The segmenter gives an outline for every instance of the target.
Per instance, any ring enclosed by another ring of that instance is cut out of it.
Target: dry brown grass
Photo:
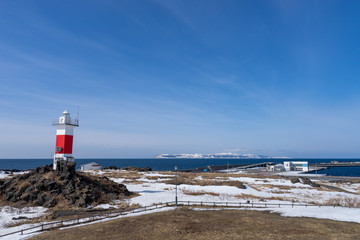
[[[212,185],[226,185],[231,186],[242,187],[242,183],[238,181],[229,181],[229,177],[246,177],[259,179],[264,182],[268,182],[267,178],[268,179],[283,179],[283,177],[277,176],[261,176],[241,173],[239,174],[215,173],[209,172],[205,173],[178,172],[178,184],[184,184],[205,186]],[[159,182],[170,184],[175,184],[175,172],[159,172],[160,174],[164,174],[164,176],[147,176],[144,172],[128,171],[106,170],[103,176],[111,178],[125,178],[124,183],[140,184],[144,182],[138,180],[141,178],[145,178],[149,180],[156,180]],[[86,174],[92,174],[91,172]],[[167,175],[173,175],[171,176],[165,176]],[[201,177],[201,179],[198,178]],[[171,178],[171,180],[168,179]]]
[[[158,180],[159,178],[159,176],[143,176],[145,177],[149,180]]]
[[[184,184],[190,185],[209,186],[234,186],[240,188],[246,188],[242,182],[238,181],[221,181],[213,179],[195,179],[194,177],[184,176],[179,176],[177,180],[174,178],[170,180],[166,180],[161,182],[168,184],[172,184],[175,185],[177,181],[178,186],[179,185]]]
[[[204,178],[211,178],[209,179],[216,178],[223,178],[225,179],[231,177],[247,177],[251,178],[262,179],[265,181],[268,181],[265,179],[284,179],[284,177],[276,175],[266,176],[250,174],[242,173],[232,174],[234,173],[228,174],[230,173],[217,173],[207,172],[205,173],[179,173],[182,174],[187,174],[191,175],[192,174],[196,174],[197,176],[201,176]]]
[[[351,239],[353,240],[360,239],[360,224],[334,221],[322,219],[281,217],[277,214],[271,214],[268,212],[237,210],[231,211],[227,210],[209,211],[193,211],[185,209],[126,218],[69,229],[52,231],[30,238],[33,240],[38,240],[42,239],[51,240],[55,239],[78,240],[98,240],[119,239],[132,240],[136,239],[157,240],[206,240],[211,239],[218,240],[222,239],[257,240],[283,239],[294,240],[304,240],[313,239],[322,240],[335,239],[340,240]]]
[[[285,197],[278,196],[266,197],[262,197],[249,194],[239,194],[241,195],[236,195],[235,197],[240,199],[247,200],[257,200],[261,201],[272,200],[287,201],[291,201],[294,199],[290,199]]]
[[[128,179],[135,180],[142,177],[142,174],[138,172],[132,171],[124,171],[110,170],[106,170],[101,172],[105,172],[101,175],[104,176],[111,178],[123,178]],[[92,172],[85,172],[82,174],[91,175],[98,175],[95,173],[99,172],[95,170]]]
[[[350,183],[348,184],[360,183],[360,179],[347,179],[345,180],[330,180],[330,182],[343,184],[347,184]]]
[[[262,199],[263,197],[253,195],[249,194],[239,194],[241,195],[237,195],[234,197],[241,199],[247,199],[245,200],[250,199]]]
[[[146,172],[129,171],[111,170],[104,170],[102,176],[105,176],[109,178],[122,178],[126,179],[122,182],[124,183],[141,184],[145,182],[138,179],[144,179],[153,180],[159,181],[163,179],[172,178],[169,176],[165,176],[167,175],[171,175],[175,176],[175,173],[167,172],[160,172],[165,175],[163,176],[149,176],[145,174]],[[99,171],[94,170],[93,172],[85,172],[82,174],[91,175],[95,175]]]
[[[123,181],[122,184],[130,184],[128,183],[135,184],[141,184],[148,183],[143,181],[129,180],[127,179]]]
[[[335,206],[352,207],[360,207],[360,199],[357,197],[340,197],[336,198],[332,198],[328,200],[325,204],[326,205]]]
[[[196,191],[186,190],[182,190],[183,193],[187,195],[197,196],[202,195],[206,195],[206,194],[214,196],[221,196],[219,195],[221,194],[212,192],[200,191]]]

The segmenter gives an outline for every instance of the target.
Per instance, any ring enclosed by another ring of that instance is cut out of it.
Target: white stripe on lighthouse
[[[57,135],[73,135],[73,132],[74,128],[72,127],[67,126],[63,129],[57,129],[56,134]]]

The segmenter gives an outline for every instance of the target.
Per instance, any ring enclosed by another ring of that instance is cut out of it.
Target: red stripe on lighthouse
[[[71,135],[57,135],[56,138],[56,146],[55,153],[58,154],[72,154],[73,138],[73,136]],[[61,147],[61,149],[57,149],[60,147]],[[58,151],[59,150],[61,151]]]

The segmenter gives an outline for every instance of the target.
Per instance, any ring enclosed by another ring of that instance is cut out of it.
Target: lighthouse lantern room
[[[74,162],[74,157],[72,156],[73,140],[73,136],[74,128],[78,127],[79,123],[78,118],[72,119],[69,112],[66,109],[59,118],[54,120],[52,125],[57,127],[56,134],[56,139],[55,152],[53,166],[54,170],[56,170],[58,164],[62,161],[69,161]]]

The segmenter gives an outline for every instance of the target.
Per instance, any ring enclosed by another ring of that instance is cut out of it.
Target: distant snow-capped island
[[[205,159],[209,159],[213,158],[216,159],[222,158],[229,159],[271,159],[272,157],[267,156],[263,155],[249,154],[226,153],[206,154],[201,154],[195,153],[197,154],[160,154],[153,157],[156,158],[182,158],[186,159],[191,158]]]

